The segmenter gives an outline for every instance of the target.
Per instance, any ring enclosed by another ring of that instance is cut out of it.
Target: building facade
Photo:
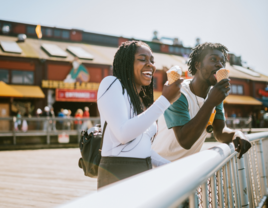
[[[3,112],[0,116],[15,116],[19,110],[25,116],[29,115],[34,116],[37,108],[43,109],[46,105],[54,107],[55,113],[59,112],[62,108],[71,110],[73,115],[78,108],[89,107],[91,116],[98,116],[97,101],[97,92],[99,84],[104,77],[112,74],[112,66],[114,55],[118,47],[121,43],[130,39],[126,38],[92,33],[74,29],[66,29],[42,26],[42,39],[38,39],[35,31],[36,25],[27,24],[0,20],[0,81],[13,88],[22,94],[22,97],[4,96],[0,96],[0,112]],[[251,112],[259,113],[262,110],[266,110],[265,98],[264,93],[260,94],[260,90],[266,91],[268,77],[241,66],[241,57],[237,57],[233,54],[229,54],[229,61],[226,66],[230,71],[231,84],[232,86],[230,95],[224,102],[225,111],[228,117],[234,113],[238,116],[245,117]],[[150,46],[154,53],[157,71],[154,75],[154,81],[155,99],[161,95],[163,85],[167,79],[165,71],[173,65],[179,65],[182,69],[184,78],[192,78],[188,73],[187,60],[192,48],[182,46],[178,41],[171,45],[165,44],[158,41],[144,41]],[[26,37],[19,34],[24,34],[28,37]]]

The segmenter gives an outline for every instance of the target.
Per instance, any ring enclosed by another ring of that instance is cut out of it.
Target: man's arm
[[[225,98],[229,89],[229,80],[225,79],[217,83],[209,93],[208,98],[198,112],[194,118],[192,119],[187,123],[181,126],[173,126],[173,130],[177,140],[181,146],[185,149],[190,149],[195,142],[196,142],[203,132],[208,122],[212,112],[213,108],[221,103]]]
[[[209,120],[212,111],[214,107],[213,105],[206,101],[199,111],[198,111],[197,115],[186,124],[182,126],[174,126],[173,129],[175,135],[177,140],[181,146],[185,149],[190,149],[195,142],[196,142],[203,132]]]
[[[225,120],[215,119],[213,123],[213,132],[217,140],[218,141],[222,143],[228,143],[232,142],[232,139],[235,133],[235,131],[230,129],[225,126]]]
[[[219,142],[225,143],[229,144],[227,143],[233,142],[235,147],[235,150],[240,153],[239,154],[238,158],[240,159],[244,153],[245,153],[251,148],[251,144],[242,132],[237,130],[233,130],[225,126],[225,120],[215,119],[213,123],[213,131],[216,138]]]

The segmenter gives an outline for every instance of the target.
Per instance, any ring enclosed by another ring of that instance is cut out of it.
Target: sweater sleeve
[[[121,84],[119,80],[115,81],[113,85],[112,85],[107,92],[106,90],[114,80],[116,78],[112,76],[105,78],[100,85],[98,95],[98,106],[100,113],[105,120],[108,124],[112,132],[116,138],[121,144],[125,144],[134,139],[141,134],[153,124],[158,118],[170,105],[169,101],[163,96],[160,96],[147,110],[135,117],[130,119],[124,96],[122,93],[122,88]]]

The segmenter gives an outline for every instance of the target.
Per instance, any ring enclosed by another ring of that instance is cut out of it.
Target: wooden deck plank
[[[84,176],[83,171],[78,166],[78,160],[80,156],[79,148],[72,148],[70,149],[52,149],[32,150],[4,151],[0,152],[0,207],[41,207],[54,207],[74,199],[96,191],[97,187],[97,180]]]

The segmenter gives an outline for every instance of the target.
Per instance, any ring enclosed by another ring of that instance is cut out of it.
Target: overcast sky
[[[153,31],[157,30],[160,37],[168,37],[172,38],[177,37],[186,46],[193,47],[197,37],[201,38],[201,42],[218,42],[224,44],[229,50],[242,58],[249,66],[262,73],[268,75],[267,57],[268,41],[268,0],[160,0],[93,0],[48,0],[44,1],[30,0],[0,0],[1,10],[0,15],[0,19],[19,22],[66,28],[71,28],[82,29],[85,31],[146,40],[151,40],[153,36]]]

